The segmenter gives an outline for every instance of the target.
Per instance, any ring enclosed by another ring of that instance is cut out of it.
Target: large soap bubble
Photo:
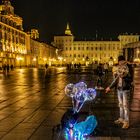
[[[79,102],[84,102],[85,100],[85,90],[81,90],[77,92],[76,92],[75,96],[75,100],[77,100]]]
[[[95,99],[96,95],[96,90],[92,88],[89,88],[85,90],[85,99],[86,101],[90,101],[94,99]]]
[[[71,83],[69,84],[65,87],[65,94],[70,97],[74,97],[76,92],[76,88],[75,88],[74,84]]]
[[[92,88],[88,88],[88,89],[77,91],[79,92],[75,93],[74,100],[75,98],[74,102],[75,100],[74,105],[75,106],[73,106],[75,111],[78,112],[79,112],[82,107],[84,104],[84,102],[93,100],[94,98],[95,100],[96,94],[96,90]]]
[[[75,85],[75,89],[76,87],[77,91],[79,91],[87,89],[87,87],[86,83],[82,82],[77,83]]]
[[[85,101],[90,101],[94,99],[95,99],[96,95],[96,90],[92,88],[88,88],[87,90],[87,86],[86,83],[82,82],[77,82],[79,83],[73,84],[71,83],[66,86],[65,89],[65,94],[70,97],[72,98],[72,102],[73,108],[75,112],[79,112],[82,107],[83,106]]]

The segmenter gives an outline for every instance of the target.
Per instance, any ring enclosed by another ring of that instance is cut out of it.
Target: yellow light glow
[[[56,59],[53,58],[53,61],[56,62]]]
[[[57,58],[61,61],[63,58],[64,57],[59,57]]]
[[[1,56],[3,56],[3,52],[1,52]]]
[[[45,61],[48,59],[44,58],[44,62]]]
[[[21,57],[16,57],[16,58],[18,61],[23,60],[25,59]]]
[[[36,58],[33,58],[33,61],[36,61]]]
[[[140,62],[140,59],[139,58],[135,58],[134,61],[135,62]]]
[[[18,57],[15,58],[18,60],[20,60],[20,58]]]
[[[50,62],[52,61],[49,61],[49,65],[50,67],[52,63]]]

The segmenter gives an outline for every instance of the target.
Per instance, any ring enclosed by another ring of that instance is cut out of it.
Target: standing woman
[[[111,83],[111,85],[106,88],[106,93],[110,91],[111,88],[116,87],[117,91],[119,105],[120,113],[119,117],[115,122],[115,124],[122,124],[122,128],[125,129],[129,128],[129,113],[128,96],[129,94],[132,81],[131,74],[130,76],[129,69],[126,62],[124,57],[123,56],[119,56],[118,58],[118,62],[117,71],[115,76],[115,80]]]

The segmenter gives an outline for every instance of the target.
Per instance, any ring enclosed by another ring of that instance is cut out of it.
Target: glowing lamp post
[[[36,61],[36,58],[33,58],[33,61]]]
[[[34,66],[36,66],[36,58],[35,57],[33,58]]]

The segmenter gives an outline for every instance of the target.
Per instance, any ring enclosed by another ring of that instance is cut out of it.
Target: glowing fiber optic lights
[[[96,90],[92,88],[87,88],[87,85],[83,82],[78,82],[80,83],[72,84],[73,83],[68,84],[65,88],[65,94],[68,96],[72,98],[73,109],[75,112],[79,112],[82,107],[84,103],[84,102],[94,100],[96,96]]]
[[[95,116],[92,115],[87,117],[86,120],[78,123],[77,122],[77,118],[75,117],[82,107],[86,101],[91,101],[95,99],[96,95],[96,90],[92,88],[87,88],[87,85],[83,82],[79,82],[75,84],[71,83],[69,84],[65,87],[65,94],[70,97],[72,98],[73,109],[73,113],[70,115],[72,115],[70,121],[68,118],[67,121],[65,131],[65,139],[68,140],[85,140],[85,136],[87,136],[91,134],[93,132],[97,125],[97,121]],[[72,118],[75,119],[76,119],[76,120],[72,120]]]
[[[92,116],[88,116],[85,121],[84,121],[74,124],[73,128],[67,129],[69,128],[66,128],[65,133],[65,139],[68,140],[85,140],[86,138],[86,136],[90,135],[94,130],[95,129],[97,125],[97,121],[95,116],[91,115]]]

